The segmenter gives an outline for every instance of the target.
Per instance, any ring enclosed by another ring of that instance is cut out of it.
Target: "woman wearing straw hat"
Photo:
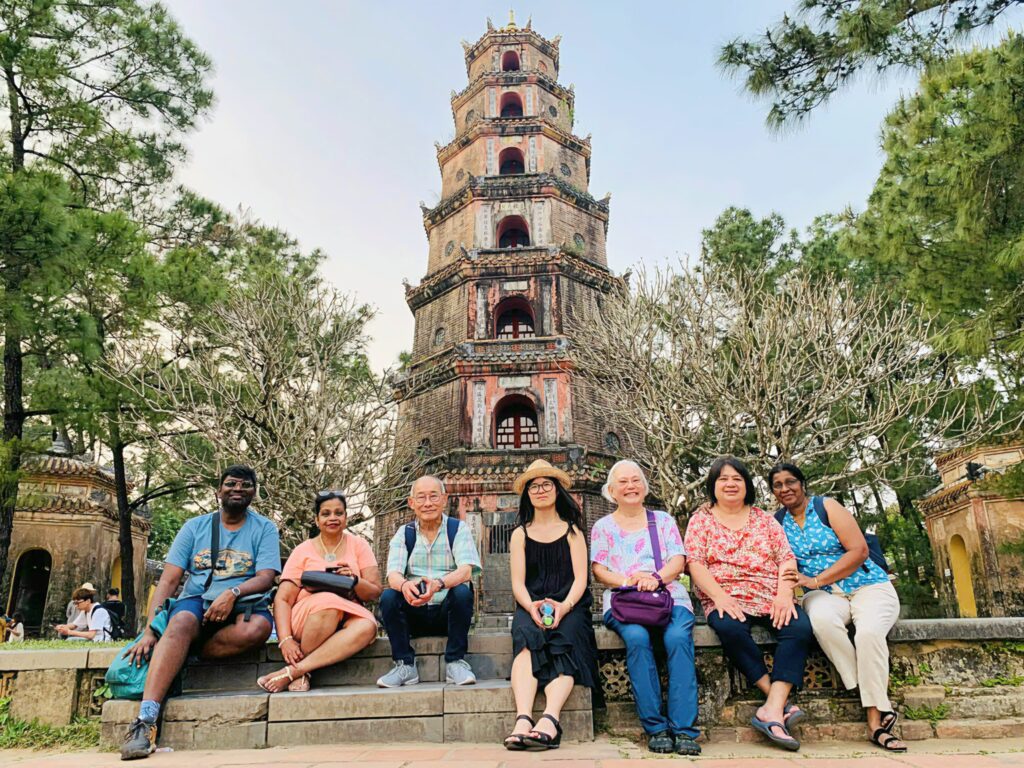
[[[563,733],[558,717],[575,684],[593,688],[596,684],[596,647],[590,613],[591,605],[586,537],[581,509],[567,491],[571,486],[571,476],[543,460],[536,460],[512,485],[521,498],[517,525],[510,538],[511,581],[513,593],[518,605],[512,622],[513,656],[511,683],[518,714],[513,732],[503,742],[508,750],[538,750],[558,748]],[[544,690],[546,702],[544,713],[535,724],[531,716],[538,687]]]

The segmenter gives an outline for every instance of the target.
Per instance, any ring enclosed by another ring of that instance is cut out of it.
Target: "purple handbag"
[[[636,624],[663,629],[669,624],[674,603],[671,595],[666,587],[662,586],[652,592],[640,591],[634,586],[612,588],[611,611],[614,618],[619,622]],[[663,564],[660,549],[660,544],[653,512],[646,510],[647,524],[656,569],[660,571]]]

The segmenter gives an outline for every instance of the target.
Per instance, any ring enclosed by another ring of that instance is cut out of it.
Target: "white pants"
[[[863,586],[850,593],[844,593],[834,585],[832,594],[821,590],[812,590],[805,595],[802,605],[811,622],[816,639],[824,652],[838,671],[847,690],[859,687],[862,707],[875,707],[883,711],[893,711],[888,695],[889,653],[886,637],[899,616],[900,608],[899,598],[891,582]],[[850,639],[847,628],[851,620],[856,628],[855,645]]]

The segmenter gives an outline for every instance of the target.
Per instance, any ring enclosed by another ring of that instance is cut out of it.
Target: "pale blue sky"
[[[372,363],[382,369],[412,344],[412,317],[404,302],[402,277],[418,283],[426,270],[426,243],[418,201],[435,204],[441,187],[433,142],[447,142],[454,134],[449,97],[467,84],[461,40],[476,41],[485,30],[485,17],[504,24],[510,7],[504,2],[336,2],[304,0],[168,0],[169,7],[193,39],[214,59],[217,102],[210,120],[189,140],[192,154],[182,181],[225,206],[249,208],[257,218],[293,233],[306,248],[321,247],[330,255],[325,274],[337,286],[376,306]],[[713,2],[560,2],[516,2],[517,22],[532,16],[534,29],[546,37],[562,34],[560,82],[576,84],[576,133],[593,135],[592,194],[612,193],[608,251],[611,269],[619,273],[638,261],[652,263],[698,253],[700,234],[729,205],[749,207],[759,216],[775,210],[800,229],[821,213],[862,207],[882,161],[877,138],[883,115],[914,80],[899,76],[851,89],[801,127],[778,137],[764,129],[765,105],[754,102],[714,66],[719,46],[733,36],[755,33],[793,7],[793,0],[717,0]]]

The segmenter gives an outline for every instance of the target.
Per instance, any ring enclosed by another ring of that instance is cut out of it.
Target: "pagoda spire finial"
[[[505,29],[509,30],[513,30],[517,29],[514,14],[514,9],[510,8],[509,13],[509,22]]]

